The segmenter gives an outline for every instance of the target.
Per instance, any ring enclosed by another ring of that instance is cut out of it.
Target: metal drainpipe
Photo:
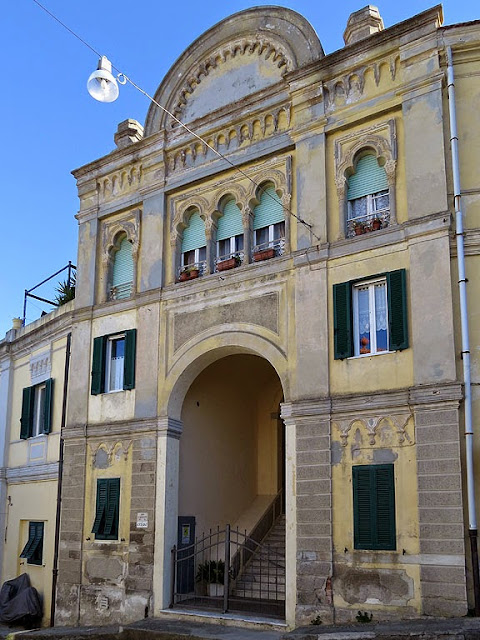
[[[68,388],[69,371],[71,348],[71,333],[68,333],[66,346],[63,393],[59,453],[58,481],[57,488],[57,502],[55,528],[54,549],[52,576],[51,611],[50,618],[50,626],[53,627],[55,622],[56,602],[56,590],[58,574],[58,557],[60,532],[61,498],[63,473],[64,451],[64,444],[63,433],[66,421],[67,394]]]
[[[465,267],[463,216],[461,205],[461,196],[457,130],[454,75],[453,60],[451,46],[446,46],[447,62],[447,75],[449,106],[450,132],[454,194],[454,198],[459,289],[462,349],[461,353],[463,364],[464,387],[465,435],[467,484],[468,515],[475,602],[475,615],[480,616],[480,581],[477,540],[477,528],[473,457],[473,429],[469,335]]]

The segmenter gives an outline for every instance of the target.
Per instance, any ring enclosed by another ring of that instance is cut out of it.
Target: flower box
[[[187,281],[193,279],[198,278],[200,272],[199,269],[192,269],[190,270],[181,272],[179,277],[179,281],[184,282],[182,281]]]
[[[228,259],[221,261],[217,263],[217,271],[222,271],[229,270],[235,268],[238,264],[239,263],[237,258],[233,257]]]
[[[269,248],[254,252],[253,256],[254,262],[266,260],[275,257],[275,250],[273,247]]]

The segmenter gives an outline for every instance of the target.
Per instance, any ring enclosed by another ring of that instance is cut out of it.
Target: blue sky
[[[130,117],[144,123],[148,107],[148,100],[131,86],[122,87],[119,99],[115,103],[105,104],[94,101],[86,92],[86,80],[97,64],[97,56],[55,22],[31,0],[15,0],[2,7],[1,43],[3,87],[0,109],[3,149],[1,161],[3,249],[0,253],[0,340],[11,326],[11,318],[22,315],[24,292],[71,261],[76,262],[78,200],[72,170],[114,150],[113,136],[119,122]],[[233,13],[257,5],[274,3],[242,0],[165,2],[158,0],[139,0],[134,3],[124,0],[39,0],[53,13],[152,95],[171,65],[191,42],[214,24]],[[291,0],[276,4],[289,7],[304,15],[314,27],[327,54],[343,47],[343,34],[349,14],[367,4],[364,0],[346,0],[332,3],[320,0]],[[386,28],[433,6],[433,2],[426,0],[383,1],[377,2]],[[445,24],[480,19],[478,0],[447,0],[443,3]],[[42,309],[51,310],[50,306],[34,301],[28,303],[27,322],[38,318]],[[48,298],[54,293],[45,286],[38,293]]]

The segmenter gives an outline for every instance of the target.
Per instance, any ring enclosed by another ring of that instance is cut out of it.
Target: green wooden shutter
[[[343,359],[352,356],[352,349],[353,345],[352,334],[351,292],[351,282],[336,284],[333,287],[334,320],[334,359]]]
[[[105,378],[105,366],[106,344],[107,336],[102,336],[94,339],[93,350],[92,364],[91,395],[97,395],[104,392]]]
[[[44,433],[50,433],[51,429],[52,418],[53,402],[53,379],[49,378],[45,383],[45,395],[44,418]]]
[[[118,537],[118,524],[119,510],[120,488],[120,478],[114,478],[112,479],[108,479],[107,483],[107,503],[105,517],[105,521],[104,536],[114,539]]]
[[[396,546],[395,505],[394,480],[393,465],[379,465],[374,469],[376,504],[376,548],[390,550],[394,550]]]
[[[390,350],[400,350],[408,348],[408,329],[407,312],[406,289],[406,273],[405,269],[400,269],[386,274],[387,284],[387,292],[389,323],[389,346]]]
[[[254,210],[254,216],[253,229],[255,230],[269,226],[284,221],[283,205],[277,195],[273,186],[267,186],[261,194],[259,203]]]
[[[32,435],[33,425],[34,402],[35,396],[35,387],[31,386],[23,389],[22,404],[20,439],[27,439]]]
[[[394,485],[394,472],[393,465],[353,466],[353,494],[354,516],[354,549],[394,550],[396,546],[395,508]]]
[[[27,542],[24,547],[20,555],[20,558],[29,558],[32,548],[35,542],[36,532],[36,522],[29,522],[29,536]]]
[[[359,160],[355,169],[356,173],[349,177],[348,184],[347,199],[351,200],[382,191],[389,188],[386,173],[383,167],[379,166],[377,159],[374,155],[366,155]]]
[[[97,482],[96,509],[95,519],[92,528],[92,532],[99,536],[103,534],[102,520],[103,521],[107,504],[107,479],[98,479]]]
[[[216,239],[218,241],[239,235],[243,235],[244,231],[243,227],[242,216],[240,210],[236,204],[235,200],[231,198],[225,205],[223,209],[223,215],[219,218],[217,230]]]
[[[181,251],[182,253],[206,246],[205,224],[197,209],[190,217],[188,227],[186,227],[183,233],[182,247]]]
[[[129,390],[135,388],[135,370],[136,348],[136,329],[132,329],[125,332],[125,347],[124,370],[124,377],[123,390]]]

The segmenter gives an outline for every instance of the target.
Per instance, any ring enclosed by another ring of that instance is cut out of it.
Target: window
[[[236,204],[235,199],[232,198],[226,202],[223,208],[223,215],[219,218],[216,236],[216,248],[217,262],[228,259],[237,255],[240,259],[242,256],[244,246],[243,224],[240,210]]]
[[[28,540],[19,557],[27,559],[27,564],[42,565],[43,557],[43,548],[44,526],[44,522],[29,522],[29,535]]]
[[[97,540],[114,540],[118,539],[119,508],[120,492],[120,478],[109,478],[107,479],[98,479],[97,484],[96,507],[95,519],[92,528],[92,532]]]
[[[389,186],[385,170],[380,166],[376,157],[371,153],[360,158],[356,165],[354,174],[349,177],[347,197],[348,201],[347,226],[347,237],[388,226],[390,210]]]
[[[29,387],[23,389],[21,420],[20,438],[25,439],[43,434],[49,433],[51,429],[53,391],[53,379],[49,379],[42,383]]]
[[[133,389],[135,385],[136,328],[120,334],[102,336],[94,339],[93,352],[91,394],[96,395],[116,391]]]
[[[394,473],[393,464],[377,465],[353,466],[353,497],[354,519],[354,549],[385,550],[396,550],[396,544]]]
[[[110,300],[129,298],[132,294],[134,266],[132,250],[132,244],[125,235],[120,243],[118,250],[114,254],[112,270],[112,284],[110,290]]]
[[[199,212],[196,208],[190,217],[188,226],[184,229],[182,243],[181,254],[181,271],[187,269],[198,268],[201,274],[205,271],[206,263],[206,244],[205,224]]]
[[[285,242],[285,227],[283,206],[277,195],[273,185],[269,185],[261,189],[260,201],[254,210],[254,221],[253,225],[254,235],[254,252],[260,251],[271,248],[275,249],[276,256],[283,253]]]
[[[351,281],[334,285],[333,289],[334,307],[334,359],[343,359],[354,356],[371,355],[389,351],[408,349],[408,336],[406,294],[406,271],[402,269],[361,281]]]

